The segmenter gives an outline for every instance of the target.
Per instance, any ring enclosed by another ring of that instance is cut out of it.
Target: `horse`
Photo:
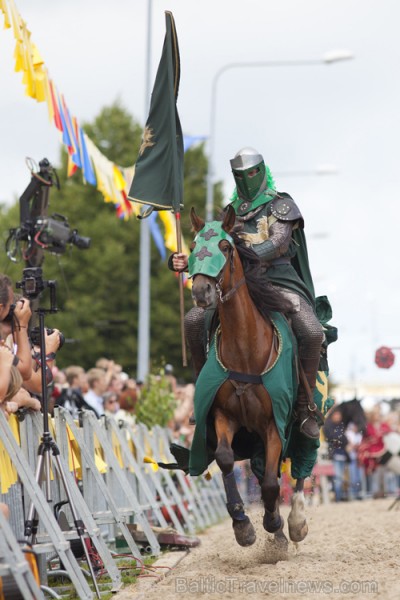
[[[232,207],[228,207],[221,222],[214,221],[206,224],[192,209],[190,214],[193,231],[197,234],[191,246],[191,254],[189,258],[189,273],[192,277],[192,295],[195,305],[205,309],[216,306],[219,324],[214,339],[218,338],[218,359],[228,371],[228,377],[217,390],[207,417],[209,427],[207,427],[208,445],[212,447],[217,465],[221,469],[226,495],[228,512],[231,517],[235,538],[240,546],[249,546],[255,542],[256,536],[254,528],[244,509],[234,476],[235,442],[241,435],[247,446],[260,439],[265,458],[264,476],[258,475],[264,507],[263,528],[274,536],[276,543],[287,547],[288,541],[283,531],[284,521],[279,511],[280,490],[279,479],[283,447],[274,417],[273,404],[269,393],[262,383],[261,376],[276,363],[279,353],[275,329],[267,314],[271,311],[281,311],[289,306],[283,296],[272,286],[260,285],[260,279],[252,270],[244,268],[244,256],[250,257],[250,264],[259,268],[260,264],[256,253],[244,243],[234,231],[235,223],[235,213]],[[298,542],[304,539],[308,532],[304,504],[304,479],[297,479],[288,520],[289,536],[292,541]],[[196,387],[202,382],[200,374]]]
[[[351,421],[356,425],[359,432],[364,434],[367,423],[367,418],[359,398],[354,398],[351,400],[345,401],[333,407],[326,416],[325,422],[328,424],[331,420],[332,415],[336,412],[341,411],[342,420],[345,430]]]

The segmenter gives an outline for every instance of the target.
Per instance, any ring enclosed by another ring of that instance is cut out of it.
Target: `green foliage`
[[[134,376],[136,370],[138,319],[140,222],[133,217],[128,221],[117,219],[114,205],[106,203],[94,186],[83,184],[80,169],[73,177],[67,178],[67,156],[63,148],[59,167],[51,156],[47,157],[57,169],[60,181],[60,192],[54,186],[50,191],[48,214],[58,213],[66,216],[72,229],[77,229],[80,236],[91,237],[90,249],[82,250],[74,246],[63,255],[56,256],[46,252],[43,267],[44,279],[57,281],[57,302],[60,312],[46,317],[46,326],[60,328],[68,341],[57,355],[57,363],[60,368],[79,363],[86,369],[91,368],[99,357],[104,356],[122,364],[125,371]],[[150,359],[152,364],[172,363],[176,376],[189,382],[192,378],[192,369],[182,367],[181,335],[179,307],[179,290],[177,278],[167,267],[166,260],[162,261],[152,239],[151,244],[150,320]],[[135,162],[140,144],[142,128],[119,103],[115,102],[112,106],[104,108],[91,124],[85,125],[84,129],[105,155],[121,166],[129,166]],[[189,211],[193,205],[200,216],[204,216],[205,209],[207,161],[203,144],[185,152],[184,200],[185,206],[182,217],[182,229],[185,240],[190,243],[193,236],[190,230]],[[9,229],[19,225],[19,203],[10,208],[0,207],[3,243],[7,239]],[[13,265],[3,252],[0,262],[0,269],[17,282],[21,279],[25,261]],[[190,292],[185,290],[185,312],[192,307]],[[215,185],[216,207],[222,203],[220,186]],[[21,187],[21,194],[30,182],[28,177]],[[46,293],[42,295],[41,305],[47,305]],[[163,224],[158,220],[162,232]],[[37,162],[45,157],[37,157]]]
[[[149,374],[144,385],[141,390],[139,400],[136,406],[135,413],[138,422],[143,423],[150,428],[156,425],[164,427],[167,426],[173,417],[177,402],[176,398],[171,389],[170,383],[165,376],[163,369],[161,369],[159,375]]]
[[[116,101],[112,106],[103,108],[92,124],[86,124],[84,128],[86,132],[105,156],[119,165],[125,167],[131,166],[134,162],[138,153],[142,132],[142,128],[130,115],[122,106],[120,102]]]

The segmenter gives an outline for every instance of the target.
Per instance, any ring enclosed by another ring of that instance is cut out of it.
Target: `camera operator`
[[[46,382],[49,386],[53,379],[52,370],[56,357],[56,353],[60,345],[60,330],[54,329],[50,335],[45,328],[46,369]],[[32,363],[32,374],[28,381],[24,381],[24,386],[32,393],[37,394],[41,394],[42,389],[41,384],[41,373],[40,346],[33,346]]]
[[[0,275],[0,318],[1,336],[15,355],[13,362],[17,367],[23,379],[23,388],[34,394],[40,394],[42,390],[41,385],[40,354],[40,348],[36,347],[32,354],[32,348],[28,333],[28,326],[32,314],[29,299],[14,294],[11,280],[5,275]],[[52,369],[57,351],[60,345],[60,332],[55,329],[49,335],[45,329],[46,366],[46,380],[48,385],[52,380]],[[21,399],[26,406],[27,398],[22,392]]]
[[[25,298],[21,298],[13,305],[13,309],[10,311],[14,297],[14,293],[12,287],[12,283],[8,276],[0,274],[0,311],[1,339],[11,341],[10,348],[17,358],[14,361],[24,381],[29,380],[32,374],[32,367],[31,348],[28,333],[28,327],[31,316],[30,301]],[[12,339],[9,338],[12,333]]]

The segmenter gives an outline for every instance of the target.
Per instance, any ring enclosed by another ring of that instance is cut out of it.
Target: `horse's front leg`
[[[300,542],[305,538],[308,532],[308,526],[306,520],[304,490],[304,478],[297,480],[294,492],[291,501],[291,510],[288,519],[289,535],[291,540],[295,542]]]
[[[279,537],[283,536],[286,539],[282,531],[284,522],[279,512],[279,496],[280,488],[278,478],[278,472],[282,446],[278,431],[274,422],[270,421],[267,425],[263,434],[265,450],[265,471],[263,480],[261,486],[261,493],[265,511],[263,521],[264,529],[270,533],[274,533]]]
[[[237,487],[234,471],[234,454],[231,446],[234,435],[238,429],[238,425],[226,417],[221,411],[217,409],[214,416],[215,420],[215,429],[217,437],[217,447],[215,453],[216,462],[221,470],[227,499],[227,509],[232,519],[232,523],[236,540],[241,546],[248,546],[253,544],[257,538],[253,526],[244,511],[244,504]]]

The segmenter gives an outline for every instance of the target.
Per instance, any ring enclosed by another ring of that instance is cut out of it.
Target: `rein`
[[[244,284],[246,280],[244,276],[237,282],[233,285],[232,285],[234,269],[233,256],[233,250],[230,255],[230,287],[229,291],[225,294],[223,294],[222,286],[223,284],[223,276],[228,263],[227,261],[222,270],[219,279],[216,284],[216,289],[220,302],[224,303],[232,297],[240,287]]]

